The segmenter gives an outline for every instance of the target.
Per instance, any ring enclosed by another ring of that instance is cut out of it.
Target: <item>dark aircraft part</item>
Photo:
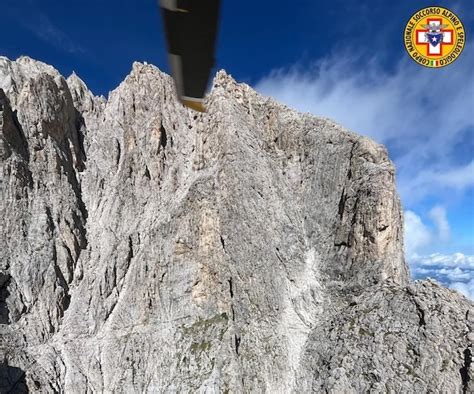
[[[205,112],[203,102],[211,71],[214,65],[215,60],[214,56],[218,23],[220,0],[159,0],[167,40],[169,61],[178,96],[183,104],[195,110]]]

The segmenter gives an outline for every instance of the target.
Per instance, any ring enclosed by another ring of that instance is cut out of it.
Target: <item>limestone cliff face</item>
[[[0,57],[0,143],[2,196],[0,212],[0,392],[174,392],[189,391],[212,392],[468,392],[473,390],[471,361],[474,317],[473,304],[463,297],[430,281],[411,283],[403,257],[401,206],[395,189],[393,166],[382,146],[346,130],[331,121],[295,112],[264,97],[220,71],[216,76],[206,115],[185,110],[175,99],[171,78],[151,65],[134,64],[132,72],[107,99],[95,97],[75,74],[66,80],[52,67],[23,57],[14,62]]]

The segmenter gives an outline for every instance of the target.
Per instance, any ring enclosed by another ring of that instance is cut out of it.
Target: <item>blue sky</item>
[[[414,277],[434,277],[474,298],[474,40],[474,9],[465,1],[398,1],[310,0],[265,2],[224,0],[217,56],[218,68],[224,68],[238,80],[248,83],[264,94],[270,95],[294,108],[330,118],[357,132],[371,137],[387,146],[392,159],[396,163],[398,183],[406,218],[406,254]],[[74,69],[94,93],[106,95],[117,86],[130,71],[133,61],[147,61],[168,72],[160,17],[155,0],[128,1],[94,0],[2,0],[2,37],[0,41],[0,54],[14,59],[21,55],[27,55],[53,65],[67,77]],[[402,37],[405,24],[416,10],[434,4],[452,9],[463,21],[467,34],[467,45],[460,59],[444,69],[425,69],[410,60],[404,50]]]

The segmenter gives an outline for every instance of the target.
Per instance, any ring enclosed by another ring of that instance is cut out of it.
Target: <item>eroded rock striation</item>
[[[0,266],[0,392],[197,392],[438,392],[461,393],[474,391],[472,356],[474,309],[471,301],[431,281],[411,282],[403,256],[402,215],[394,180],[394,169],[383,147],[330,121],[295,112],[262,96],[221,71],[216,75],[205,115],[187,110],[175,100],[172,79],[153,66],[135,63],[129,76],[107,99],[93,95],[75,73],[66,80],[51,66],[23,57],[13,61],[0,57],[0,155],[1,159]]]

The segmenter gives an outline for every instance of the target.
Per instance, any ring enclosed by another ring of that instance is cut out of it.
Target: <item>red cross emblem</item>
[[[453,39],[454,31],[451,29],[444,29],[445,25],[442,24],[443,18],[428,18],[427,20],[426,29],[416,29],[416,45],[425,45],[427,56],[443,56],[443,46],[447,44],[453,44]],[[439,46],[436,41],[440,37]],[[431,37],[432,41],[427,38]]]

